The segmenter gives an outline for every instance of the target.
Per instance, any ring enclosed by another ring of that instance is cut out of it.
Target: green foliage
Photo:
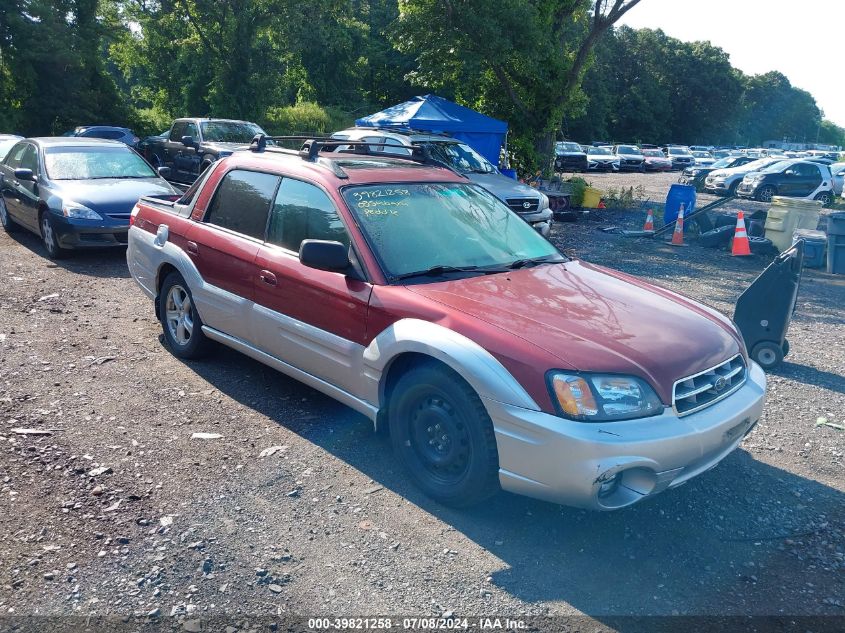
[[[274,135],[319,134],[329,134],[335,130],[351,126],[354,122],[354,117],[336,107],[323,107],[313,102],[300,102],[292,106],[273,107],[269,108],[263,121],[263,126],[265,130]]]
[[[636,188],[632,187],[627,188],[623,187],[619,189],[611,187],[603,194],[603,199],[607,208],[616,209],[639,209],[642,203],[645,199],[645,191],[643,185],[638,185]]]
[[[582,178],[578,177],[573,177],[566,181],[571,191],[571,195],[570,202],[573,207],[578,208],[582,206],[586,189],[591,185],[588,182]]]

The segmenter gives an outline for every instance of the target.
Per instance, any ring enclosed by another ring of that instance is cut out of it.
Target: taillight
[[[129,225],[130,227],[134,225],[135,223],[136,217],[139,211],[139,208],[137,204],[133,207],[133,208],[130,215],[129,221]]]

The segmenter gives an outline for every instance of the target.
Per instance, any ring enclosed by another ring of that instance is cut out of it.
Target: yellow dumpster
[[[582,204],[583,208],[597,208],[601,200],[601,192],[597,189],[591,187],[587,187],[584,192],[584,195]]]
[[[779,251],[783,251],[791,247],[793,232],[797,229],[817,229],[822,204],[820,201],[774,196],[772,200],[772,205],[768,211],[765,226],[765,235]]]

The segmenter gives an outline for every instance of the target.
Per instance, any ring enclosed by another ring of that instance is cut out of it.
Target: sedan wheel
[[[48,212],[44,212],[41,217],[41,221],[40,225],[41,229],[42,242],[48,254],[51,259],[59,259],[67,256],[68,251],[59,246],[58,238]]]
[[[16,231],[19,226],[11,219],[9,215],[4,201],[0,197],[0,224],[5,230],[5,231],[10,233]]]
[[[770,203],[776,192],[775,188],[771,186],[764,186],[758,191],[757,198],[759,201],[768,203],[769,201]]]

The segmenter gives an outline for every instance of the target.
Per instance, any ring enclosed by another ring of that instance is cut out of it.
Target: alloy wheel
[[[192,336],[194,327],[191,298],[186,289],[179,285],[172,285],[167,295],[165,307],[165,320],[169,332],[172,338],[178,345],[183,346],[188,344]]]
[[[50,254],[56,253],[57,249],[56,237],[51,223],[46,213],[42,217],[41,224],[42,238],[45,246]]]

